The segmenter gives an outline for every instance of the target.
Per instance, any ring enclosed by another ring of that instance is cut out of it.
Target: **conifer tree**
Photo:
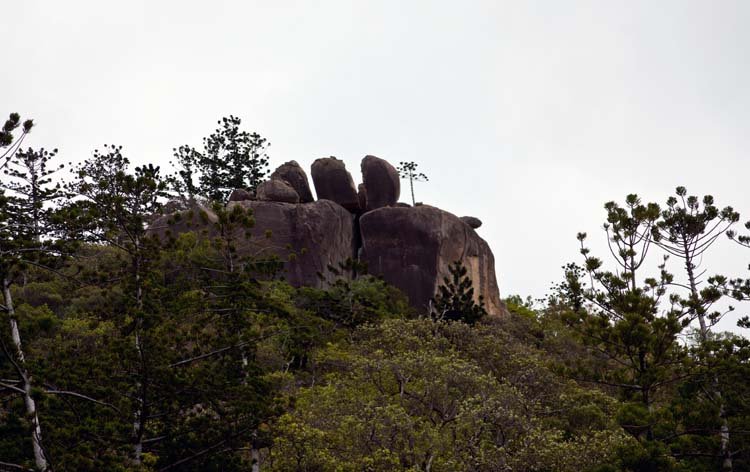
[[[449,267],[450,277],[445,277],[442,285],[439,286],[438,291],[432,302],[432,318],[443,320],[462,321],[468,324],[472,325],[482,319],[487,313],[481,296],[478,303],[474,301],[474,290],[472,281],[465,266],[459,261],[454,261]]]
[[[132,458],[135,465],[141,464],[145,433],[150,415],[150,366],[153,361],[150,357],[152,346],[148,330],[155,324],[150,322],[152,311],[158,303],[149,289],[148,280],[152,273],[152,266],[159,253],[159,241],[147,233],[146,221],[160,211],[163,199],[166,195],[166,183],[161,176],[159,168],[151,165],[136,168],[130,173],[128,159],[123,155],[121,146],[105,145],[103,153],[96,149],[92,157],[75,168],[76,178],[68,187],[72,194],[80,198],[67,208],[69,220],[75,222],[77,230],[90,242],[102,244],[118,249],[124,259],[124,273],[120,279],[126,299],[121,320],[127,332],[131,334],[136,364],[131,394],[133,399]]]
[[[171,180],[175,191],[192,199],[197,196],[213,201],[225,202],[232,190],[239,188],[253,192],[268,174],[268,157],[266,151],[270,143],[257,133],[251,133],[240,129],[241,119],[231,115],[218,121],[220,127],[207,137],[203,138],[203,150],[199,151],[186,144],[174,149],[174,164],[178,166],[178,172]]]
[[[576,265],[567,267],[562,299],[580,300],[577,319],[571,323],[582,335],[587,345],[603,362],[596,369],[575,374],[579,379],[616,389],[625,403],[619,418],[626,431],[639,441],[648,452],[647,460],[655,467],[666,467],[665,446],[656,433],[663,397],[665,389],[682,376],[680,367],[687,353],[676,341],[689,321],[680,311],[669,308],[662,310],[661,303],[669,296],[668,289],[674,277],[665,270],[666,258],[658,267],[659,278],[641,276],[643,265],[653,242],[652,231],[660,215],[660,208],[654,203],[643,204],[637,195],[627,195],[624,207],[612,201],[606,204],[607,220],[604,227],[615,270],[606,270],[602,260],[591,255],[585,244],[587,234],[579,233],[578,238],[585,264],[581,270]]]
[[[722,297],[725,292],[716,285],[724,285],[726,277],[718,275],[713,275],[705,286],[703,276],[704,272],[699,272],[701,258],[712,246],[715,241],[739,220],[739,215],[731,206],[721,210],[715,206],[713,196],[707,195],[701,200],[696,196],[688,196],[685,187],[676,187],[676,196],[669,197],[666,208],[661,212],[661,217],[653,229],[654,242],[670,255],[683,260],[687,282],[688,297],[675,297],[681,310],[689,321],[697,319],[699,323],[699,340],[703,347],[703,357],[710,354],[711,348],[707,351],[711,328],[720,320],[724,313],[710,310]],[[729,471],[733,469],[730,447],[730,437],[729,424],[720,386],[720,380],[716,372],[707,376],[713,380],[706,386],[712,390],[711,398],[717,403],[721,423],[720,444],[723,469]]]
[[[20,151],[14,156],[9,155],[0,189],[0,282],[2,286],[3,302],[1,308],[5,315],[9,326],[12,349],[8,348],[4,340],[5,335],[0,336],[4,354],[13,366],[18,379],[2,386],[23,395],[27,418],[31,423],[30,431],[35,467],[41,471],[49,470],[49,462],[43,444],[42,427],[36,401],[31,390],[35,388],[33,373],[28,369],[22,337],[11,288],[13,284],[24,281],[29,267],[41,267],[53,270],[60,265],[67,255],[66,243],[59,235],[59,227],[54,223],[53,210],[49,205],[62,197],[59,183],[52,185],[52,176],[59,168],[48,168],[48,163],[55,155],[57,151],[30,150]],[[25,134],[31,126],[24,125]]]
[[[414,182],[424,182],[429,180],[426,175],[417,171],[418,164],[414,162],[400,162],[397,169],[401,178],[408,179],[410,186],[412,200],[412,204],[415,205],[416,203],[414,193]]]
[[[34,126],[33,120],[29,119],[23,122],[20,136],[14,139],[14,133],[21,124],[21,119],[19,113],[11,113],[8,119],[0,130],[0,170],[8,165],[8,161],[21,146],[25,138]],[[1,150],[6,147],[5,151]]]

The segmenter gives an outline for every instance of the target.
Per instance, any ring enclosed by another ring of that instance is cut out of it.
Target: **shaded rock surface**
[[[476,298],[483,296],[487,312],[498,315],[504,312],[498,289],[494,267],[494,257],[487,243],[472,229],[453,214],[427,205],[422,205],[413,208],[397,207],[385,207],[365,213],[360,219],[360,228],[362,240],[362,258],[368,265],[370,274],[381,275],[388,282],[404,291],[410,299],[411,304],[420,310],[427,310],[431,299],[444,278],[450,275],[449,264],[460,259],[466,267],[474,285]]]
[[[299,202],[304,203],[315,201],[311,192],[307,175],[300,165],[295,161],[289,161],[278,167],[271,175],[271,180],[282,180],[289,184],[296,192],[299,196]]]
[[[303,204],[252,200],[229,202],[228,210],[237,205],[253,210],[255,225],[250,231],[251,237],[247,239],[244,234],[236,236],[236,249],[239,256],[250,256],[260,261],[274,255],[285,264],[281,274],[291,285],[298,286],[322,287],[326,284],[325,277],[330,276],[328,268],[353,257],[354,216],[336,203],[326,200]],[[218,233],[211,224],[217,221],[216,215],[209,209],[201,207],[160,217],[149,227],[149,233],[165,239],[190,231],[195,231],[206,237],[217,237]]]
[[[246,247],[238,249],[241,254],[260,256],[273,253],[285,262],[282,275],[293,286],[303,286],[322,287],[324,282],[319,275],[328,276],[327,266],[331,265],[335,266],[353,256],[353,215],[337,204],[325,199],[306,204],[295,204],[278,202],[248,201],[233,203],[253,210],[255,225],[250,231],[253,236]],[[264,236],[270,230],[270,237]],[[294,258],[289,258],[289,254],[294,254]]]
[[[359,198],[351,175],[346,169],[344,162],[334,157],[322,158],[315,160],[311,167],[311,173],[316,192],[318,199],[323,199],[330,200],[337,203],[350,211],[357,211],[360,209],[359,204]]]
[[[476,229],[482,226],[482,221],[478,218],[470,216],[463,216],[459,219],[468,225],[473,229]]]
[[[365,186],[362,182],[358,186],[358,195],[359,205],[361,209],[366,209],[367,205],[367,191]]]
[[[230,195],[229,201],[235,201],[254,200],[256,196],[251,192],[244,189],[234,189]]]
[[[265,201],[292,203],[298,203],[300,199],[299,195],[292,186],[283,180],[271,179],[260,184],[257,188],[256,195],[258,200]]]
[[[361,169],[364,186],[367,189],[366,210],[372,210],[386,206],[394,206],[400,197],[400,178],[398,172],[391,164],[384,160],[374,156],[368,155],[361,161]]]
[[[216,214],[211,210],[201,205],[198,205],[192,209],[179,211],[161,216],[155,220],[149,225],[147,234],[154,235],[163,240],[167,240],[171,237],[176,237],[182,233],[193,231],[206,236],[211,237],[216,236],[216,232],[211,225],[218,221]]]

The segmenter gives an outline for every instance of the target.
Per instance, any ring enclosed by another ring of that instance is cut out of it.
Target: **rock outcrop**
[[[467,269],[474,286],[476,299],[481,296],[489,313],[497,316],[506,312],[500,298],[495,274],[493,254],[488,245],[474,230],[482,225],[478,218],[456,216],[444,210],[419,203],[414,206],[398,202],[400,190],[397,172],[388,162],[369,155],[362,162],[364,182],[357,191],[352,178],[341,160],[333,158],[318,159],[312,164],[311,174],[319,199],[313,202],[306,175],[295,161],[287,162],[274,172],[269,180],[261,184],[254,195],[243,190],[234,190],[228,204],[230,208],[238,205],[252,210],[256,225],[250,230],[251,237],[238,237],[237,250],[239,254],[259,258],[274,255],[284,262],[283,277],[294,286],[324,287],[330,282],[325,279],[333,274],[327,269],[351,258],[365,262],[371,274],[381,277],[405,293],[414,307],[424,314],[437,289],[450,274],[449,265],[459,259]],[[205,207],[156,218],[149,228],[150,232],[162,238],[172,237],[187,231],[195,231],[207,237],[216,237],[216,215]]]
[[[318,199],[323,199],[330,200],[337,203],[350,211],[356,212],[360,210],[358,194],[351,175],[346,169],[344,162],[333,157],[317,159],[312,165],[311,169],[311,173]]]
[[[387,206],[392,206],[396,204],[400,196],[400,179],[398,171],[388,162],[375,156],[368,155],[361,161],[361,169],[364,187],[367,189],[366,196],[366,210],[368,211]]]
[[[482,226],[482,221],[478,218],[470,216],[463,216],[459,219],[468,225],[473,229],[477,229]]]
[[[299,202],[304,203],[315,201],[311,192],[307,175],[300,165],[295,161],[289,161],[278,167],[269,177],[273,180],[282,180],[289,184],[296,192],[299,196]]]
[[[192,231],[204,236],[211,237],[215,237],[217,233],[213,226],[218,220],[216,215],[212,210],[201,205],[196,205],[193,209],[178,211],[160,216],[151,223],[148,228],[149,234],[154,235],[163,240],[166,240],[172,237],[176,237],[180,234]]]
[[[285,262],[282,275],[291,285],[300,286],[322,287],[328,271],[328,266],[337,264],[353,257],[353,245],[354,235],[352,214],[336,203],[326,200],[302,204],[262,201],[245,201],[232,203],[229,205],[240,205],[253,211],[255,226],[250,230],[252,237],[245,248],[238,248],[244,254],[261,256],[272,254],[278,256],[280,260]]]
[[[385,207],[365,213],[360,219],[362,250],[361,259],[368,264],[368,269],[371,274],[382,276],[386,281],[399,288],[409,297],[411,304],[420,310],[427,310],[430,300],[445,277],[450,275],[448,268],[453,261],[462,260],[474,285],[476,298],[482,296],[489,313],[499,314],[503,312],[494,270],[494,257],[487,243],[471,228],[453,214],[428,205],[414,207]]]
[[[229,201],[234,201],[255,200],[255,194],[244,189],[236,189],[232,191],[229,197]]]
[[[260,184],[256,191],[257,200],[290,203],[300,203],[300,197],[293,187],[284,180],[271,179]]]

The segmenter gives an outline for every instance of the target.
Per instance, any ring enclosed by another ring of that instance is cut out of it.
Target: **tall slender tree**
[[[643,204],[637,195],[627,195],[624,207],[614,202],[606,203],[607,219],[604,227],[615,270],[607,270],[603,260],[593,256],[585,243],[587,235],[579,232],[580,251],[585,261],[583,268],[574,265],[566,267],[566,282],[557,287],[562,289],[561,299],[573,301],[576,306],[576,314],[571,319],[571,324],[582,336],[587,346],[600,362],[592,368],[584,366],[582,371],[573,374],[580,380],[596,383],[618,392],[624,404],[619,416],[622,427],[641,443],[648,455],[644,460],[650,463],[654,471],[667,466],[667,449],[662,437],[658,433],[661,414],[665,407],[665,393],[682,375],[680,367],[687,354],[677,341],[687,323],[680,312],[671,308],[669,301],[668,289],[674,278],[665,269],[666,258],[658,267],[658,277],[643,276],[645,262],[653,242],[652,233],[660,214],[658,204]],[[664,301],[667,309],[661,308]]]
[[[146,225],[148,218],[160,211],[167,185],[160,173],[160,169],[151,165],[135,168],[132,174],[129,169],[129,161],[122,153],[122,146],[105,146],[104,152],[94,151],[93,157],[85,161],[75,169],[77,178],[67,188],[79,198],[68,207],[69,219],[77,222],[77,228],[88,241],[107,245],[119,250],[125,260],[125,273],[121,283],[127,300],[122,320],[127,333],[131,333],[136,362],[132,396],[133,400],[132,456],[134,464],[139,465],[142,461],[144,438],[149,418],[150,347],[148,333],[150,311],[154,306],[153,294],[149,292],[147,280],[151,273],[152,266],[159,253],[159,242],[148,234]]]
[[[52,175],[60,168],[49,168],[48,164],[57,152],[29,149],[8,157],[3,180],[0,184],[0,276],[3,303],[1,307],[7,318],[12,346],[12,350],[6,347],[4,336],[0,336],[4,353],[14,367],[19,379],[7,387],[23,396],[27,416],[31,423],[31,439],[36,470],[49,471],[50,465],[44,449],[41,423],[36,401],[32,391],[35,387],[33,373],[29,370],[11,288],[13,284],[25,280],[28,268],[34,266],[52,269],[59,266],[67,254],[63,238],[59,238],[59,228],[54,223],[52,207],[48,206],[63,196],[59,184],[52,184]]]
[[[661,212],[661,217],[653,229],[654,242],[669,254],[683,261],[687,282],[684,287],[688,292],[687,297],[677,297],[677,301],[688,320],[699,320],[699,339],[702,344],[706,344],[710,336],[710,330],[721,318],[723,313],[715,310],[711,312],[711,307],[722,298],[724,292],[710,282],[717,280],[724,280],[724,276],[713,276],[708,285],[703,277],[705,270],[700,272],[700,262],[703,256],[712,246],[720,236],[739,220],[739,215],[731,206],[721,210],[715,206],[713,196],[707,195],[700,199],[696,196],[688,196],[686,187],[676,187],[676,196],[668,197],[666,208]],[[711,384],[712,397],[717,404],[721,423],[720,442],[723,471],[733,471],[729,424],[720,386],[720,381],[714,373]]]
[[[400,162],[397,169],[401,178],[409,180],[412,202],[414,206],[416,203],[414,193],[414,182],[424,182],[429,180],[426,175],[417,171],[418,164],[414,162]]]

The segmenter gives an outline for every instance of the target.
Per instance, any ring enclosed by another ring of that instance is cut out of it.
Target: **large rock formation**
[[[334,201],[348,210],[353,211],[359,211],[359,200],[355,186],[351,175],[346,169],[344,162],[333,157],[316,159],[311,167],[311,173],[318,199],[324,199]]]
[[[368,264],[369,273],[380,276],[406,293],[412,305],[421,310],[427,310],[430,300],[445,277],[450,275],[448,268],[452,262],[459,260],[466,266],[475,288],[476,299],[482,296],[489,313],[499,314],[503,310],[499,295],[494,268],[494,257],[487,243],[470,227],[453,214],[427,205],[413,207],[386,207],[368,212],[360,218],[360,229],[362,241],[361,259]]]
[[[263,201],[270,201],[290,203],[300,203],[300,197],[293,187],[283,180],[272,179],[259,184],[256,193],[257,199]]]
[[[296,192],[299,196],[299,201],[302,203],[306,203],[314,201],[307,176],[305,172],[299,164],[295,161],[289,161],[278,167],[273,173],[270,178],[273,180],[282,180],[289,184]]]
[[[282,274],[287,281],[295,286],[306,286],[319,287],[323,285],[325,277],[329,275],[328,266],[337,264],[353,257],[354,247],[353,215],[338,204],[327,200],[320,200],[315,202],[304,204],[293,204],[280,202],[254,201],[233,202],[229,205],[240,205],[253,211],[255,224],[251,231],[252,237],[247,246],[239,249],[245,254],[262,257],[269,254],[277,255],[280,260],[285,262]]]
[[[366,210],[372,210],[387,206],[392,206],[396,204],[400,195],[400,179],[398,171],[388,162],[375,156],[368,155],[361,161],[361,169],[366,198]]]
[[[483,297],[488,313],[498,315],[505,313],[498,291],[494,268],[494,257],[488,245],[474,230],[482,223],[473,217],[460,218],[446,211],[426,205],[411,206],[397,202],[400,190],[397,173],[387,161],[369,155],[361,162],[365,183],[361,184],[358,192],[342,161],[332,158],[317,159],[313,164],[311,173],[319,201],[307,202],[309,189],[304,171],[293,161],[283,165],[273,173],[270,180],[260,185],[255,196],[235,191],[228,207],[239,205],[253,211],[255,224],[248,239],[242,234],[236,248],[240,254],[262,258],[272,253],[285,262],[283,276],[294,286],[325,287],[331,274],[328,268],[351,258],[358,258],[367,263],[370,273],[381,277],[407,294],[412,306],[425,313],[438,287],[449,274],[449,265],[459,259],[466,267],[474,285],[476,298]],[[196,231],[208,237],[216,236],[216,216],[208,209],[202,207],[157,218],[150,226],[150,231],[164,238],[188,231]]]

